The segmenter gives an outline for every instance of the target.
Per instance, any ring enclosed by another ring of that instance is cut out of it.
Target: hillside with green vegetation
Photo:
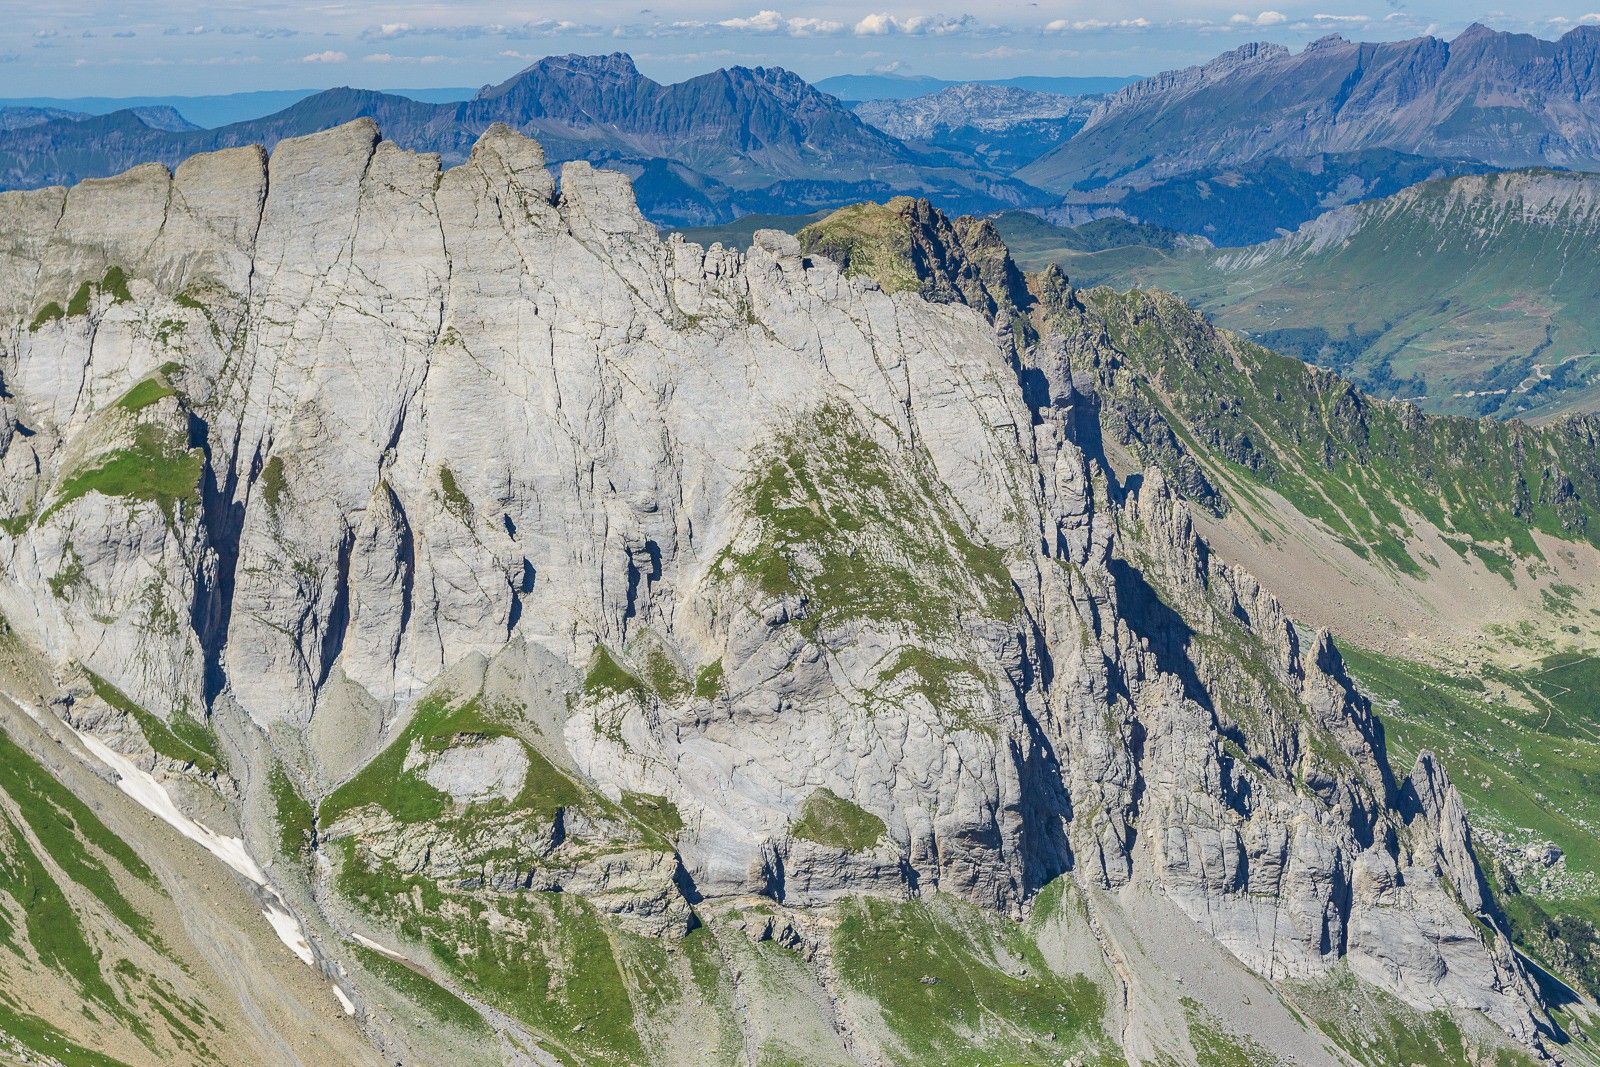
[[[1590,994],[1600,993],[1600,852],[1594,847],[1600,786],[1600,602],[1593,585],[1593,563],[1600,530],[1600,416],[1568,416],[1544,424],[1422,414],[1414,405],[1372,398],[1338,376],[1216,328],[1182,301],[1162,293],[1069,290],[1053,270],[1035,280],[1041,318],[1066,340],[1076,367],[1100,380],[1099,416],[1107,442],[1136,467],[1154,466],[1199,509],[1205,527],[1233,535],[1220,541],[1310,624],[1333,624],[1354,676],[1385,723],[1394,765],[1405,767],[1424,749],[1440,755],[1465,797],[1501,902],[1522,946],[1553,971]],[[1461,644],[1440,633],[1396,643],[1396,621],[1438,612],[1437,603],[1469,584],[1509,614],[1457,620]],[[1373,578],[1388,593],[1363,602],[1365,617],[1318,617],[1328,589]],[[1278,556],[1285,541],[1309,542],[1310,555]]]
[[[1055,256],[1078,284],[1166,289],[1214,315],[1220,324],[1253,337],[1266,345],[1336,371],[1377,395],[1412,399],[1428,412],[1540,419],[1571,411],[1600,410],[1600,176],[1548,171],[1525,171],[1432,180],[1388,198],[1339,209],[1280,239],[1244,250],[1142,249]]]

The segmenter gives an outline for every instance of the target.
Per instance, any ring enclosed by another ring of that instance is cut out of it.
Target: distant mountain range
[[[934,94],[944,89],[962,85],[978,84],[1072,96],[1103,94],[1115,92],[1140,80],[1136,77],[1071,77],[1025,76],[1003,79],[967,82],[924,76],[883,74],[879,75],[844,75],[822,79],[815,84],[817,88],[842,100],[856,102],[875,100],[903,100]]]
[[[24,129],[59,121],[78,122],[92,117],[89,113],[75,112],[53,107],[13,106],[0,106],[0,131]],[[163,105],[131,106],[127,111],[151,128],[173,132],[180,132],[201,129],[172,107]]]
[[[299,136],[366,116],[378,120],[389,139],[408,149],[438,152],[448,165],[463,162],[480,134],[496,121],[539,139],[552,163],[581,157],[628,173],[646,210],[659,221],[690,223],[717,221],[754,211],[802,209],[915,191],[959,210],[988,210],[1045,201],[1039,190],[959,161],[928,156],[864,123],[840,102],[783,69],[733,67],[665,86],[642,75],[627,55],[550,57],[461,103],[433,104],[366,90],[334,89],[304,99],[276,114],[207,131],[158,129],[128,110],[77,121],[60,119],[0,133],[0,185],[30,188],[118,172],[143,161],[174,164],[197,152]]]
[[[1075,256],[1063,237],[1057,250],[1023,259],[1028,266],[1053,257],[1081,284],[1169,289],[1211,313],[1221,325],[1247,333],[1265,345],[1340,372],[1375,392],[1416,401],[1429,412],[1535,418],[1600,407],[1600,176],[1541,169],[1459,177],[1421,183],[1388,198],[1342,207],[1277,240],[1246,249],[1184,250],[1127,247]],[[1046,246],[1035,235],[1029,243],[1036,253]]]
[[[1008,174],[1031,161],[1054,145],[1063,143],[1081,129],[1102,96],[1071,96],[1005,85],[971,83],[946,87],[926,96],[907,99],[877,99],[854,104],[853,111],[868,124],[922,149],[949,152],[975,166]]]
[[[34,109],[80,115],[103,115],[122,110],[146,108],[170,108],[183,116],[185,120],[202,128],[212,128],[262,117],[290,106],[321,91],[316,89],[252,91],[217,95],[188,96],[96,97],[64,98],[34,97],[0,98],[0,109]],[[425,89],[383,89],[384,93],[421,101],[439,103],[464,100],[477,92],[475,88],[450,87]]]
[[[1209,168],[1234,167],[1260,159],[1349,153],[1380,148],[1423,157],[1472,160],[1504,169],[1543,164],[1578,168],[1600,165],[1600,27],[1580,26],[1554,41],[1473,26],[1451,42],[1428,36],[1404,42],[1356,43],[1334,35],[1314,42],[1297,55],[1278,45],[1252,44],[1230,52],[1205,65],[1147,78],[1109,97],[1074,138],[1017,171],[1017,177],[1052,191],[1092,190],[1111,185],[1133,188]]]
[[[749,214],[799,216],[840,205],[907,194],[925,197],[946,211],[991,214],[1021,206],[1067,226],[1107,217],[1203,236],[1217,246],[1245,246],[1274,238],[1342,205],[1396,193],[1417,181],[1510,168],[1600,169],[1600,27],[1579,27],[1554,42],[1475,26],[1451,42],[1432,37],[1372,45],[1325,37],[1295,55],[1279,45],[1251,44],[1199,66],[1124,84],[1124,79],[1015,79],[957,84],[895,75],[827,79],[814,87],[784,69],[731,67],[667,85],[643,76],[627,55],[549,57],[467,99],[440,102],[347,87],[315,93],[269,115],[199,131],[169,111],[127,110],[86,117],[69,109],[0,112],[0,188],[34,187],[108,175],[148,160],[174,164],[198,152],[300,136],[359,118],[373,117],[402,148],[439,153],[449,166],[464,161],[480,133],[497,121],[542,141],[552,164],[579,158],[629,175],[643,210],[663,227],[720,226]]]
[[[1244,164],[1209,167],[1143,186],[1074,194],[1047,213],[1052,220],[1071,226],[1098,218],[1120,217],[1203,237],[1218,246],[1247,246],[1294,231],[1300,225],[1344,204],[1391,195],[1415,183],[1435,178],[1491,170],[1490,165],[1466,160],[1422,157],[1379,148],[1340,154],[1271,157]]]

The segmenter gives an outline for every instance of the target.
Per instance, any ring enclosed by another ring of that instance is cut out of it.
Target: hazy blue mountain
[[[1018,242],[1033,267],[1053,258],[1080,283],[1163,289],[1177,293],[1212,315],[1219,324],[1248,334],[1265,345],[1337,371],[1376,393],[1409,399],[1432,412],[1540,419],[1600,407],[1600,175],[1542,169],[1455,177],[1417,184],[1391,197],[1354,204],[1330,212],[1285,237],[1244,249],[1075,249],[1036,240]]]
[[[867,123],[920,149],[949,154],[966,164],[1007,174],[1032,161],[1045,151],[1073,136],[1083,125],[1102,96],[1070,96],[1003,85],[977,82],[950,86],[919,98],[867,100],[852,106],[855,113]]]
[[[123,110],[150,107],[170,107],[197,126],[208,129],[267,116],[318,93],[322,90],[308,89],[257,91],[218,95],[185,96],[93,97],[70,98],[26,97],[0,99],[0,108],[37,108],[89,115],[102,115]],[[463,100],[473,95],[476,89],[455,87],[428,89],[388,89],[381,92],[426,102],[439,103]]]
[[[1270,157],[1333,155],[1383,148],[1415,156],[1475,160],[1500,168],[1542,165],[1573,167],[1600,166],[1600,27],[1580,26],[1553,42],[1524,34],[1500,33],[1477,24],[1450,42],[1429,36],[1401,42],[1361,43],[1330,35],[1293,54],[1279,45],[1252,43],[1201,66],[1158,75],[1121,90],[1096,111],[1079,134],[1017,173],[1023,180],[1062,193],[1118,185],[1136,187],[1209,168],[1234,167]]]
[[[841,99],[852,101],[909,99],[930,94],[949,87],[971,83],[966,80],[943,79],[922,75],[875,74],[871,75],[844,75],[823,79],[816,83],[817,88]],[[1138,81],[1138,77],[1096,76],[1076,77],[1020,76],[1007,79],[978,79],[978,83],[1073,96],[1112,93]]]
[[[149,160],[173,165],[198,152],[255,143],[268,145],[365,117],[377,119],[389,139],[410,150],[439,152],[447,164],[463,162],[482,131],[498,121],[541,140],[551,164],[580,158],[625,171],[638,180],[640,202],[655,220],[680,225],[725,221],[750,212],[807,210],[912,191],[957,211],[990,210],[1044,202],[1040,191],[973,166],[971,161],[921,152],[863,122],[837,100],[783,69],[733,67],[665,86],[642,75],[627,55],[548,57],[464,102],[436,104],[373,91],[342,88],[317,93],[263,118],[207,130],[173,131],[127,110],[76,122],[63,119],[0,133],[0,188],[35,187],[112,174]]]
[[[1264,159],[1248,165],[1210,167],[1137,188],[1113,188],[1104,196],[1076,196],[1054,213],[1059,220],[1070,222],[1111,214],[1181,232],[1199,234],[1218,246],[1244,246],[1272,239],[1344,204],[1391,195],[1416,183],[1438,177],[1494,170],[1484,163],[1413,156],[1382,148],[1349,153]]]

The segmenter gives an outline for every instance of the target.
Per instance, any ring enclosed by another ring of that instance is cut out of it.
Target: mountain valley
[[[955,82],[882,67],[811,84],[765,58],[668,83],[623,54],[549,56],[475,92],[276,91],[191,98],[228,122],[201,128],[173,96],[0,106],[0,1065],[80,1067],[505,1064],[509,1067],[1600,1067],[1600,125],[1600,28],[1580,23],[1554,40],[1474,26],[1453,39],[1249,45],[1153,78],[1015,77]],[[722,30],[782,39],[953,47],[977,20],[831,22],[759,17],[654,24],[663,53]],[[568,32],[543,23],[417,30],[431,50]],[[411,23],[383,23],[365,38],[406,54]]]
[[[1586,891],[1587,853],[1561,836],[1573,883],[1547,886],[1478,843],[1466,822],[1501,810],[1419,745],[1433,735],[1368,700],[1474,649],[1514,673],[1521,658],[1592,648],[1596,428],[1592,416],[1542,426],[1431,419],[1218,331],[1172,297],[1076,290],[1057,269],[1024,276],[991,224],[908,198],[843,210],[739,252],[658,237],[624,177],[572,161],[555,187],[538,143],[492,125],[458,167],[403,150],[364,120],[262,150],[242,147],[61,189],[4,194],[6,429],[0,608],[9,624],[3,711],[19,774],[38,760],[103,815],[4,781],[8,871],[47,862],[80,938],[66,948],[17,918],[32,882],[1,885],[9,1041],[65,1061],[67,1042],[124,1063],[232,1061],[308,1062],[308,1034],[345,1062],[772,1063],[1070,1062],[1525,1063],[1547,1053],[1582,1063],[1589,1016],[1512,947],[1512,936],[1574,983],[1575,925],[1547,937],[1531,924]],[[1432,630],[1409,659],[1384,634],[1477,582],[1521,651],[1498,654],[1489,629]],[[273,961],[269,993],[252,963],[208,984],[159,960],[203,941],[229,893],[235,956]],[[1586,746],[1584,708],[1564,702],[1562,746]],[[1477,518],[1488,485],[1505,482],[1528,495]],[[1355,603],[1326,598],[1339,573],[1357,578]],[[1548,595],[1575,632],[1536,623]]]

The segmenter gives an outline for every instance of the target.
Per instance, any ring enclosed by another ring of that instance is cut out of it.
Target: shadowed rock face
[[[651,932],[685,928],[688,903],[759,894],[793,906],[824,906],[855,894],[948,894],[1013,915],[1063,873],[1106,908],[1137,894],[1164,896],[1235,957],[1271,980],[1322,976],[1340,964],[1419,1008],[1474,1008],[1526,1043],[1544,1019],[1503,936],[1478,926],[1475,863],[1458,799],[1431,759],[1398,786],[1368,705],[1352,688],[1329,636],[1299,632],[1257,581],[1212,557],[1159,474],[1119,486],[1100,457],[1093,407],[1048,339],[1023,351],[965,298],[1004,318],[1005,264],[947,273],[945,304],[888,292],[770,230],[745,254],[658,239],[621,176],[568,163],[557,197],[539,146],[497,125],[454,170],[386,143],[368,121],[261,150],[242,148],[74,187],[0,196],[0,357],[4,370],[0,611],[62,673],[84,666],[161,718],[204,717],[270,745],[320,795],[437,710],[416,708],[425,689],[488,693],[484,662],[529,744],[521,751],[471,725],[442,727],[397,759],[459,805],[506,797],[534,750],[610,803],[445,847],[382,804],[349,802],[323,836],[474,893],[564,888]],[[625,835],[639,796],[682,815],[672,849],[574,855],[574,841]],[[912,206],[948,252],[986,240]],[[832,794],[831,829],[794,833],[808,802]]]

